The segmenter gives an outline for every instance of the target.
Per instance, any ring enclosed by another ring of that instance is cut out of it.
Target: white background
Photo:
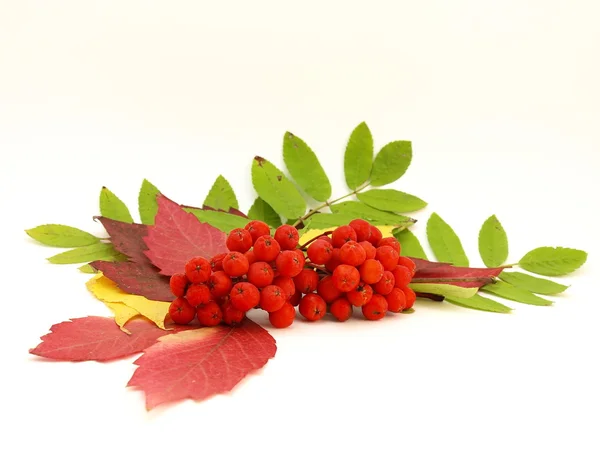
[[[597,426],[599,408],[597,257],[600,90],[600,8],[596,1],[263,1],[0,1],[0,162],[3,317],[1,332],[3,441],[12,448],[43,446],[65,448],[157,448],[161,446],[288,448],[360,447],[377,448],[600,448]],[[585,268],[564,281],[573,286],[549,308],[516,304],[512,315],[495,315],[421,301],[414,315],[390,317],[380,323],[295,323],[293,328],[274,332],[279,352],[258,375],[249,377],[232,392],[201,403],[187,401],[146,413],[142,394],[126,389],[134,358],[110,364],[41,362],[27,353],[52,324],[76,317],[110,313],[84,289],[86,277],[73,266],[52,266],[44,260],[58,251],[33,243],[22,230],[44,223],[63,223],[101,233],[94,221],[100,188],[106,185],[136,210],[137,192],[144,176],[181,204],[200,204],[218,173],[232,182],[245,211],[255,197],[249,178],[251,158],[258,154],[280,165],[282,136],[287,129],[306,140],[318,154],[334,185],[334,196],[346,193],[342,168],[343,149],[352,128],[365,119],[371,128],[377,148],[395,139],[413,140],[414,160],[407,174],[393,186],[424,198],[430,206],[417,214],[416,234],[424,238],[424,223],[435,210],[458,231],[474,265],[480,265],[476,247],[478,227],[495,212],[509,234],[511,262],[540,245],[578,247],[591,252]]]

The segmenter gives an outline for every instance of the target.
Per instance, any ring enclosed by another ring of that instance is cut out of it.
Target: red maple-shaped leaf
[[[131,260],[137,262],[148,262],[147,257],[143,254],[148,249],[143,239],[148,234],[148,226],[143,224],[129,223],[114,220],[100,216],[95,218],[100,221],[110,236],[110,240],[116,250],[125,255]]]
[[[143,319],[134,319],[128,322],[127,327],[131,334],[124,333],[115,322],[113,318],[93,316],[89,316],[59,323],[52,326],[49,333],[41,337],[42,341],[38,346],[30,350],[31,354],[55,360],[70,361],[108,361],[125,357],[138,353],[155,343],[158,338],[182,329],[181,327],[170,331],[162,330],[150,321]]]
[[[220,326],[181,332],[160,338],[158,342],[145,350],[143,355],[134,362],[138,367],[127,385],[145,391],[147,409],[151,409],[161,404],[185,399],[202,400],[216,394],[230,391],[249,373],[264,366],[276,354],[276,342],[266,330],[247,318],[241,326],[235,327]]]
[[[187,212],[179,205],[160,193],[157,197],[158,209],[154,226],[149,227],[147,236],[143,238],[149,249],[145,253],[152,263],[160,269],[160,273],[169,276],[183,271],[185,265],[192,257],[204,257],[209,259],[218,253],[227,252],[226,241],[226,234],[211,225],[201,222],[191,213]]]

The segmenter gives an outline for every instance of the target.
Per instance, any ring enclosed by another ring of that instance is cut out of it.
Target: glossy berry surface
[[[286,328],[290,326],[294,321],[296,314],[296,309],[289,303],[285,303],[280,309],[274,312],[269,313],[269,322],[276,328]]]
[[[366,304],[362,306],[362,312],[364,317],[368,320],[381,320],[386,314],[388,310],[387,302],[385,298],[378,294],[374,294],[370,301]]]
[[[187,277],[184,273],[179,273],[171,276],[170,281],[170,289],[175,297],[182,297],[185,295],[187,288],[189,284],[189,281]]]
[[[210,262],[206,259],[201,257],[196,257],[188,261],[185,266],[185,273],[188,279],[192,283],[203,283],[207,281],[209,277],[212,270]]]
[[[223,271],[228,275],[232,277],[238,277],[246,274],[249,268],[249,263],[247,258],[242,253],[238,252],[229,252],[223,260]]]
[[[230,232],[226,240],[226,245],[229,250],[244,253],[249,250],[252,246],[253,242],[252,236],[248,230],[240,228],[236,228]]]
[[[257,287],[248,282],[239,282],[234,285],[229,295],[231,303],[235,308],[243,312],[248,311],[258,305],[260,300],[260,293]]]
[[[299,235],[297,230],[295,227],[285,224],[287,225],[282,225],[276,229],[274,236],[275,240],[280,244],[282,250],[290,250],[294,249],[298,245],[299,239]]]
[[[338,321],[343,322],[347,321],[351,317],[353,313],[353,308],[351,303],[347,299],[343,298],[339,298],[332,303],[330,307],[330,312]]]
[[[327,306],[325,302],[319,295],[311,293],[304,296],[301,300],[299,304],[299,313],[309,321],[315,321],[319,320],[323,318],[327,311]]]
[[[222,311],[218,304],[213,301],[200,305],[197,309],[197,317],[200,324],[207,327],[219,325],[222,321],[223,315]]]
[[[188,303],[186,299],[182,297],[179,297],[173,300],[169,306],[169,315],[172,321],[177,324],[184,325],[189,323],[195,318],[196,314],[196,309]]]
[[[269,285],[261,290],[260,295],[260,299],[259,304],[260,308],[268,312],[273,312],[278,310],[283,307],[289,297],[281,287],[274,285]]]

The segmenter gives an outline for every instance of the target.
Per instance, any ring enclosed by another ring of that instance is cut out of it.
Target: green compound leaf
[[[382,186],[393,182],[400,178],[407,170],[412,160],[412,145],[410,141],[395,141],[386,145],[379,151],[374,160],[371,175],[371,186]]]
[[[80,247],[90,245],[99,242],[98,238],[87,232],[73,227],[57,224],[41,225],[31,229],[25,230],[28,235],[39,242],[53,247],[66,248]]]
[[[405,226],[407,227],[415,223],[415,220],[409,217],[388,212],[379,210],[358,201],[348,201],[330,205],[331,212],[350,216],[354,219],[361,218],[369,221],[376,225],[386,225]]]
[[[438,283],[412,283],[408,286],[417,293],[426,293],[440,295],[445,297],[450,296],[454,298],[469,298],[477,294],[478,288],[466,288],[453,285]]]
[[[291,176],[302,189],[310,196],[316,200],[323,202],[329,199],[332,191],[331,184],[316,155],[304,141],[290,132],[286,132],[283,141],[283,155],[285,164]]]
[[[157,196],[160,192],[157,187],[144,178],[138,197],[138,205],[139,213],[142,224],[149,225],[154,225],[154,219],[158,211]]]
[[[502,272],[499,276],[500,279],[516,287],[540,294],[549,295],[555,295],[564,292],[569,286],[561,284],[548,280],[532,276],[524,273],[516,272]]]
[[[96,243],[83,247],[75,248],[48,258],[48,261],[54,264],[63,264],[84,263],[99,260],[106,260],[110,261],[117,257],[120,253],[116,250],[114,248],[112,244],[104,243]]]
[[[392,189],[373,189],[366,192],[360,193],[357,194],[357,198],[362,202],[372,207],[380,210],[396,212],[397,213],[404,213],[417,211],[427,206],[427,203],[418,197]]]
[[[437,214],[433,213],[427,223],[427,237],[435,256],[438,261],[443,262],[451,263],[457,266],[469,267],[469,260],[458,237],[452,228]]]
[[[551,276],[559,276],[568,274],[573,272],[582,266],[587,261],[587,253],[581,250],[559,247],[541,247],[528,252],[518,263],[520,267],[526,270],[540,275]]]
[[[252,168],[252,181],[255,189],[259,196],[272,207],[274,211],[288,219],[294,219],[302,216],[306,209],[306,204],[304,199],[297,189],[285,176],[280,170],[271,163],[262,157],[256,156],[253,161]]]
[[[314,215],[309,219],[305,225],[305,229],[311,229],[324,230],[343,225],[347,225],[351,221],[356,218],[355,216],[344,214],[319,213]]]
[[[427,260],[428,258],[417,237],[411,231],[407,229],[396,228],[392,230],[393,236],[398,240],[401,246],[401,252],[402,256],[413,257]]]
[[[230,208],[239,209],[239,205],[234,191],[230,184],[223,176],[219,175],[212,186],[203,203],[203,205],[209,206],[218,210],[229,211]]]
[[[347,145],[344,158],[344,169],[346,182],[349,188],[353,190],[365,183],[369,179],[373,163],[373,157],[374,151],[372,135],[366,123],[362,121],[353,131]]]
[[[449,296],[445,297],[445,301],[455,305],[472,309],[489,312],[500,313],[510,313],[512,309],[503,304],[477,294],[468,298],[458,298]]]
[[[104,217],[115,220],[128,223],[133,223],[133,219],[126,205],[113,193],[108,188],[104,187],[101,190],[99,202],[101,215]]]
[[[503,281],[498,281],[495,283],[489,284],[481,288],[483,291],[491,293],[506,299],[526,304],[538,306],[548,306],[553,304],[553,302],[540,297],[526,290],[514,286]]]
[[[279,227],[282,224],[280,216],[275,212],[271,206],[259,197],[257,197],[250,209],[248,213],[248,217],[253,220],[259,220],[267,223],[270,227],[275,228]]]
[[[500,267],[506,260],[509,252],[507,235],[501,224],[495,215],[491,215],[483,224],[479,234],[478,244],[481,257],[486,267]]]
[[[226,233],[227,233],[236,228],[243,228],[251,220],[240,216],[221,211],[205,210],[187,207],[183,210],[190,212],[196,216],[200,222],[208,224]]]

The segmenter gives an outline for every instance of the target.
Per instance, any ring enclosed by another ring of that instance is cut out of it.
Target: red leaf
[[[451,265],[450,263],[446,263],[434,262],[419,258],[412,257],[408,258],[410,259],[416,264],[416,268],[417,272],[423,269],[442,267]]]
[[[43,342],[29,352],[32,354],[51,359],[66,361],[107,361],[125,357],[138,353],[155,343],[158,338],[177,331],[164,331],[146,319],[135,319],[128,322],[127,327],[131,334],[124,333],[115,322],[113,318],[93,316],[89,316],[59,323],[52,326],[49,333],[41,337]]]
[[[160,193],[157,197],[158,207],[158,212],[155,218],[155,225],[148,228],[148,234],[144,239],[149,249],[145,254],[155,266],[159,268],[161,274],[169,276],[182,271],[185,265],[191,258],[199,256],[209,259],[217,253],[227,252],[226,241],[226,234],[214,227],[205,223],[201,223],[193,214],[185,211],[177,204]]]
[[[249,373],[264,366],[276,353],[275,340],[266,330],[247,318],[240,327],[219,326],[183,332],[161,338],[158,342],[145,350],[143,355],[134,362],[138,367],[127,385],[145,391],[147,409],[151,409],[161,404],[185,399],[202,400],[216,394],[230,391]]]
[[[113,245],[119,252],[124,254],[130,258],[130,260],[138,262],[149,262],[144,253],[148,248],[143,239],[147,235],[148,229],[148,225],[122,222],[99,216],[101,217],[96,217],[102,224],[110,236],[110,240]]]
[[[478,288],[486,285],[492,282],[494,277],[496,277],[502,272],[503,268],[480,268],[458,267],[450,265],[436,267],[424,268],[417,271],[412,279],[424,279],[431,283],[439,283],[448,284],[468,288],[476,287]],[[469,281],[447,281],[450,279],[472,279]],[[437,280],[445,280],[443,281],[435,281]]]

